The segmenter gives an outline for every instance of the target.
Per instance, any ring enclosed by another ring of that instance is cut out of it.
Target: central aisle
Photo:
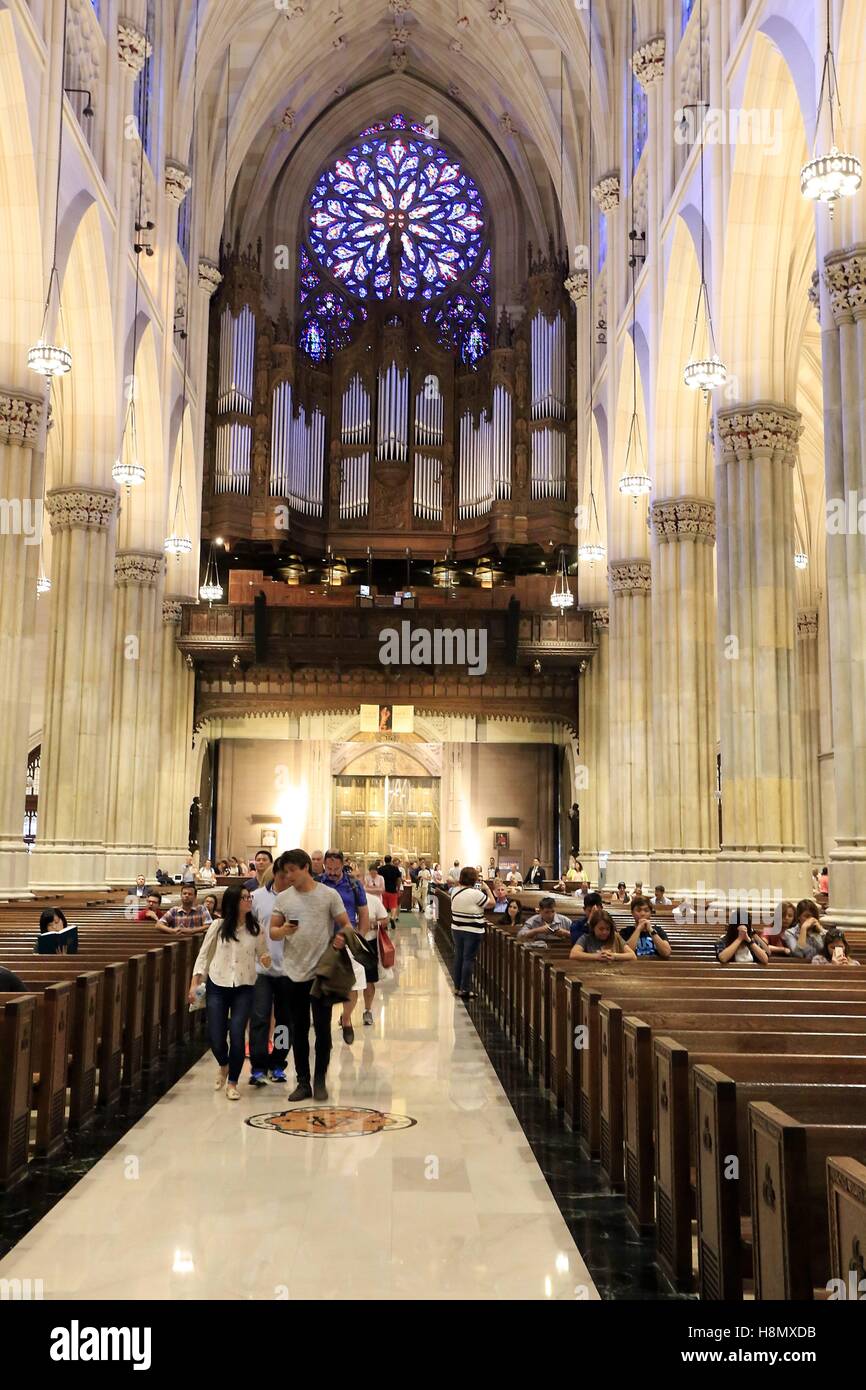
[[[415,1125],[357,1137],[308,1137],[251,1127],[246,1118],[302,1109],[286,1105],[286,1087],[250,1088],[245,1067],[238,1104],[211,1090],[216,1065],[208,1054],[73,1189],[0,1264],[0,1278],[41,1278],[46,1299],[326,1299],[330,1298],[561,1299],[599,1297],[464,1007],[456,1000],[427,930],[405,913],[395,934],[398,948],[394,979],[376,990],[373,1028],[362,1028],[358,1005],[354,1046],[343,1045],[334,1010],[334,1049],[328,1080],[331,1106],[358,1107],[412,1118]]]

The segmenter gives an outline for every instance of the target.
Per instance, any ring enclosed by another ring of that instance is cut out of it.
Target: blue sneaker
[[[285,1084],[287,1080],[286,1073],[281,1067],[270,1072],[270,1080],[275,1083],[280,1084]]]
[[[253,1070],[250,1075],[249,1079],[249,1083],[251,1086],[260,1087],[266,1085],[266,1077],[264,1072],[260,1070]]]

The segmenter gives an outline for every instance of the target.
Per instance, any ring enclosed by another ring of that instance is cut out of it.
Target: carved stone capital
[[[388,7],[393,14],[398,17],[411,10],[411,0],[388,0]]]
[[[636,593],[649,594],[651,590],[652,574],[650,561],[628,560],[619,562],[612,562],[609,566],[610,587],[613,593]]]
[[[490,20],[499,27],[509,27],[512,23],[512,18],[508,12],[505,0],[493,0],[490,6],[489,13]]]
[[[589,288],[589,274],[587,270],[577,270],[564,281],[564,287],[573,302],[577,304],[587,297]]]
[[[807,609],[798,611],[797,618],[797,636],[799,640],[813,640],[818,638],[818,612],[814,609]]]
[[[715,505],[712,500],[688,497],[655,501],[651,506],[651,519],[659,543],[675,541],[692,541],[712,545],[715,540]]]
[[[103,489],[78,487],[61,487],[48,491],[44,502],[49,515],[52,534],[71,529],[107,530],[115,513],[118,497],[116,491]]]
[[[137,76],[144,66],[146,58],[152,54],[152,43],[147,39],[146,35],[131,19],[119,18],[117,31],[118,55],[122,64],[132,73]]]
[[[666,43],[665,36],[661,34],[647,41],[636,50],[632,58],[632,70],[646,92],[663,78],[664,70]]]
[[[45,403],[45,397],[32,397],[19,391],[0,387],[0,441],[26,446],[34,444],[38,441]]]
[[[592,627],[608,631],[610,616],[608,607],[600,607],[592,610]]]
[[[183,201],[192,184],[192,179],[189,169],[177,160],[167,159],[165,166],[165,190],[170,199],[178,205]]]
[[[807,292],[808,299],[814,310],[819,326],[821,322],[820,299],[820,279],[818,271],[816,270],[812,273],[810,286]]]
[[[803,429],[799,412],[785,405],[772,402],[757,402],[718,411],[716,415],[717,437],[721,445],[722,461],[726,463],[758,456],[772,455],[793,467],[799,438]]]
[[[858,244],[846,250],[832,252],[825,257],[824,277],[830,296],[835,324],[850,323],[866,316],[866,245]]]
[[[408,54],[406,50],[394,50],[389,60],[389,66],[391,71],[397,73],[406,71],[408,64]]]
[[[594,186],[592,192],[593,197],[602,212],[607,213],[617,208],[620,201],[620,180],[618,172],[610,172],[601,178]]]
[[[222,283],[224,277],[215,263],[207,258],[200,258],[198,266],[198,283],[200,288],[205,290],[209,297],[213,295]]]
[[[116,587],[128,587],[133,586],[153,588],[165,570],[165,557],[163,553],[153,552],[120,551],[115,555],[114,570],[114,578]]]
[[[162,620],[164,624],[180,624],[182,616],[182,603],[180,599],[171,597],[163,600],[162,607]]]
[[[280,125],[284,130],[289,131],[294,129],[296,121],[296,113],[291,107],[287,107],[284,111],[280,121]]]
[[[499,117],[498,124],[500,131],[505,134],[512,135],[517,135],[517,128],[510,114],[506,112]]]

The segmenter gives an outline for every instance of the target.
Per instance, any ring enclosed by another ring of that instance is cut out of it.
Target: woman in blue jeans
[[[230,886],[223,893],[221,917],[209,926],[195,964],[189,998],[192,1005],[202,982],[206,981],[206,1003],[208,1030],[211,1047],[219,1067],[214,1089],[221,1090],[225,1086],[228,1100],[240,1099],[237,1085],[244,1062],[246,1029],[252,1009],[257,958],[266,969],[272,964],[265,940],[251,912],[251,893],[242,886]]]
[[[468,866],[461,869],[458,883],[451,891],[451,928],[454,947],[453,977],[456,996],[463,999],[473,998],[471,986],[474,961],[485,933],[484,909],[495,906],[495,899],[484,881],[479,882],[478,870]]]

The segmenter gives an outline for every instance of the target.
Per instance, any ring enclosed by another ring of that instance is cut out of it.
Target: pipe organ
[[[245,304],[236,316],[227,303],[220,316],[219,385],[217,403],[218,420],[216,442],[216,490],[222,493],[246,493],[249,487],[252,435],[253,383],[256,336],[255,318],[249,306]]]
[[[574,384],[574,314],[563,288],[566,269],[557,256],[531,256],[522,317],[516,322],[503,310],[490,340],[490,350],[469,365],[443,343],[424,304],[401,298],[368,296],[350,329],[325,352],[317,339],[314,355],[284,309],[269,313],[259,254],[228,250],[223,260],[224,281],[212,305],[208,401],[205,429],[204,532],[272,543],[291,538],[293,549],[321,554],[326,546],[349,552],[354,531],[358,554],[369,544],[380,554],[403,555],[407,547],[435,559],[447,549],[456,530],[458,553],[480,554],[494,545],[573,543],[573,511],[577,498]],[[288,511],[288,533],[273,520],[281,502]]]

